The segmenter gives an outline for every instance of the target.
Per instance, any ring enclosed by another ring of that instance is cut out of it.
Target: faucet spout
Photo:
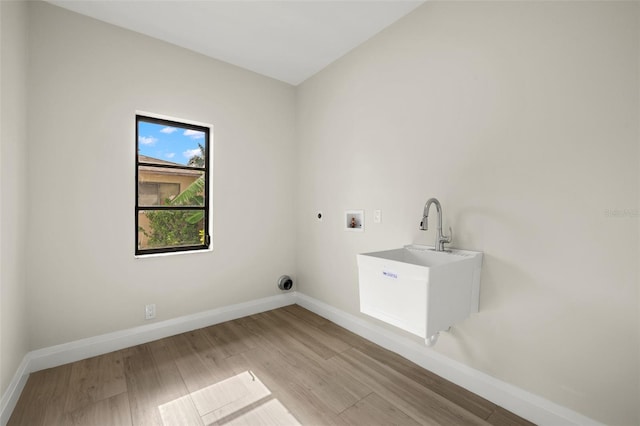
[[[438,229],[442,230],[442,211],[440,202],[435,198],[430,198],[425,204],[423,212],[423,221],[421,224],[421,230],[428,230],[428,218],[429,210],[432,204],[435,204],[438,217]]]
[[[423,218],[420,224],[420,230],[428,230],[428,218],[429,210],[432,204],[435,204],[436,208],[436,212],[438,217],[437,232],[436,242],[435,247],[435,251],[444,251],[444,243],[451,243],[451,235],[445,236],[442,232],[442,210],[440,202],[435,198],[430,198],[425,204],[423,212]]]

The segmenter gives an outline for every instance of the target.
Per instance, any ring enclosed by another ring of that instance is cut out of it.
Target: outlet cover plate
[[[145,319],[147,320],[154,319],[156,316],[156,305],[154,304],[147,304],[149,305],[145,305]]]

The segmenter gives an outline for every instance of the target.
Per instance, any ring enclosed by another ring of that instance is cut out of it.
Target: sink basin
[[[427,339],[465,319],[471,314],[478,311],[480,277],[483,253],[473,251],[453,249],[446,252],[435,252],[432,247],[417,245],[409,245],[401,248],[357,255],[359,275],[360,310],[364,313]]]
[[[483,253],[452,249],[444,252],[436,252],[433,247],[414,245],[409,245],[402,248],[384,251],[361,254],[361,256],[366,256],[379,258],[397,262],[426,267],[431,267],[451,263],[458,262],[475,255]]]

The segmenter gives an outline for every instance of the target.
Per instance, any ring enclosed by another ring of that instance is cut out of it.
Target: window
[[[144,206],[169,204],[180,192],[180,183],[152,182],[139,182],[138,186],[139,192],[139,204]]]
[[[209,176],[210,128],[181,122],[136,115],[136,196],[135,215],[136,255],[208,249],[210,245],[209,200]]]

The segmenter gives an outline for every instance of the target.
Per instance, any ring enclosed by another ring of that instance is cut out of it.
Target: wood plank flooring
[[[7,425],[82,425],[86,426],[123,425],[398,425],[532,425],[523,419],[360,337],[297,305],[286,307],[224,323],[31,374],[14,411]]]

